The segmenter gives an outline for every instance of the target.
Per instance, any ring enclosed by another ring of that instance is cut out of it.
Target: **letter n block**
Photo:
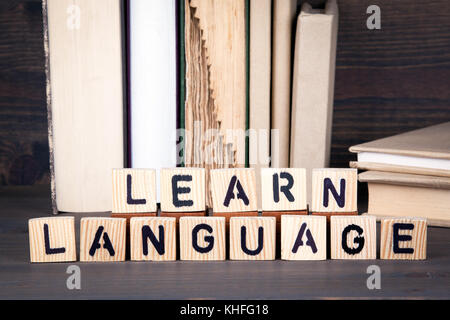
[[[330,168],[328,169],[313,169],[312,174],[312,200],[310,212],[314,215],[321,215],[329,217],[333,215],[357,215],[357,169]]]
[[[112,176],[113,181],[112,182],[113,190],[112,194],[113,198],[112,209],[112,213],[128,214],[143,213],[154,213],[157,211],[156,200],[156,172],[152,169],[113,169]]]
[[[116,262],[125,260],[126,228],[126,218],[114,218],[90,217],[88,218],[82,218],[80,222],[80,261],[85,262]]]
[[[283,215],[281,218],[281,258],[284,260],[326,260],[327,238],[327,224],[326,217],[322,216],[309,216]]]
[[[330,220],[331,238],[331,259],[376,259],[376,218],[373,216],[331,216]]]
[[[131,261],[172,261],[176,260],[176,219],[168,217],[134,217],[130,219],[130,225]]]
[[[76,261],[76,252],[75,229],[74,217],[52,217],[48,218],[40,218],[30,219],[28,223],[29,229],[30,261],[33,262],[67,262]]]
[[[180,216],[201,216],[206,214],[206,195],[205,178],[206,176],[204,168],[174,168],[170,169],[161,169],[161,216],[168,217],[176,217],[178,221]]]
[[[230,239],[230,260],[275,260],[275,239],[276,217],[230,217],[230,231],[229,235]]]
[[[180,245],[180,256],[181,260],[200,261],[212,261],[225,260],[225,248],[226,244],[225,237],[225,217],[181,217],[179,221]]]
[[[412,218],[407,217],[403,218],[386,218],[381,220],[380,259],[399,260],[425,260],[427,252],[427,221],[423,218]]]

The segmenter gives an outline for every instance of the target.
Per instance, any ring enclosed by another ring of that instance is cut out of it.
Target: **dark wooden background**
[[[339,0],[340,20],[338,40],[331,166],[346,167],[354,157],[347,150],[351,145],[450,120],[450,2],[446,0],[417,1],[409,0]],[[47,128],[41,0],[10,0],[0,1],[0,185],[22,185],[43,184],[49,182]],[[367,30],[366,25],[366,9],[372,3],[381,7],[381,30]]]

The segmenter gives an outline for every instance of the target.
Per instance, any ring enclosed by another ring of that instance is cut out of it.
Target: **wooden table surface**
[[[368,261],[341,261],[295,262],[291,261],[243,262],[236,261],[214,262],[168,262],[164,263],[146,262],[96,263],[81,263],[29,264],[29,252],[27,219],[51,214],[50,206],[49,187],[44,186],[10,187],[0,189],[0,299],[309,299],[324,298],[328,299],[341,298],[401,298],[416,299],[421,298],[450,299],[450,229],[428,227],[428,260],[415,262],[374,260]],[[77,264],[81,270],[81,290],[67,290],[66,283],[68,276],[65,271],[70,264]],[[381,290],[368,290],[366,284],[368,276],[366,272],[368,266],[376,264],[381,268]],[[79,219],[86,215],[76,214],[77,239],[79,236]]]

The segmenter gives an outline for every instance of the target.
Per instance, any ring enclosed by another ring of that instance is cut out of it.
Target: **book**
[[[358,162],[350,165],[363,169],[376,169],[382,171],[413,173],[436,176],[444,176],[448,177],[450,174],[450,122],[444,123],[400,134],[353,146],[349,148],[350,152],[357,153]]]
[[[359,181],[368,183],[369,196],[368,209],[368,214],[380,217],[402,217],[413,216],[427,218],[428,224],[432,226],[450,227],[450,177],[436,177],[430,176],[399,173],[372,171],[367,171],[359,174]]]
[[[205,167],[207,171],[206,187],[209,191],[209,170],[215,168],[238,167],[244,167],[246,160],[246,151],[247,93],[247,41],[247,6],[245,0],[225,0],[221,1],[207,0],[186,0],[184,7],[185,26],[184,30],[185,66],[185,106],[184,110],[185,138],[184,160],[187,167]],[[211,204],[209,192],[207,198],[207,205]]]
[[[304,3],[298,17],[295,47],[292,105],[290,167],[307,168],[307,188],[311,191],[311,173],[313,168],[329,167],[333,108],[336,50],[338,23],[338,7],[335,0],[327,0],[324,10],[313,9],[308,3]],[[308,195],[308,203],[311,203],[311,195]]]
[[[290,124],[291,100],[292,70],[292,46],[294,29],[294,25],[297,9],[297,0],[273,0],[273,25],[272,60],[272,94],[271,127],[273,131],[271,135],[271,167],[280,168],[285,168],[289,167]]]
[[[124,120],[125,104],[123,63],[124,59],[122,28],[122,2],[118,0],[98,0],[94,1],[80,0],[43,0],[42,5],[43,10],[44,44],[46,62],[48,123],[51,183],[53,212],[97,212],[110,211],[112,206],[111,172],[113,168],[122,168],[125,162],[124,141]]]
[[[272,0],[250,0],[250,51],[249,108],[249,163],[259,174],[260,168],[268,167],[270,163],[270,119],[271,103],[270,99],[271,83],[271,40],[272,30],[271,26],[272,22]],[[261,183],[260,175],[257,173],[256,178],[258,197],[258,207],[261,208]]]
[[[157,181],[159,181],[159,172],[161,168],[168,168],[177,166],[177,153],[176,149],[177,137],[176,133],[177,122],[177,39],[176,0],[128,0],[129,22],[129,92],[130,142],[129,149],[132,168],[157,168]],[[157,201],[160,201],[160,191],[158,182],[157,195]]]

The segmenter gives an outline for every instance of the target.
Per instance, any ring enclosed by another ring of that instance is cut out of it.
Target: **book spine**
[[[47,7],[47,0],[43,0],[42,3],[43,29],[44,48],[45,62],[46,88],[47,117],[48,123],[48,132],[49,154],[49,165],[51,185],[51,199],[52,211],[54,215],[58,214],[58,211],[56,201],[55,173],[54,166],[53,132],[52,111],[51,77],[50,74],[50,65],[49,42],[48,22]]]

